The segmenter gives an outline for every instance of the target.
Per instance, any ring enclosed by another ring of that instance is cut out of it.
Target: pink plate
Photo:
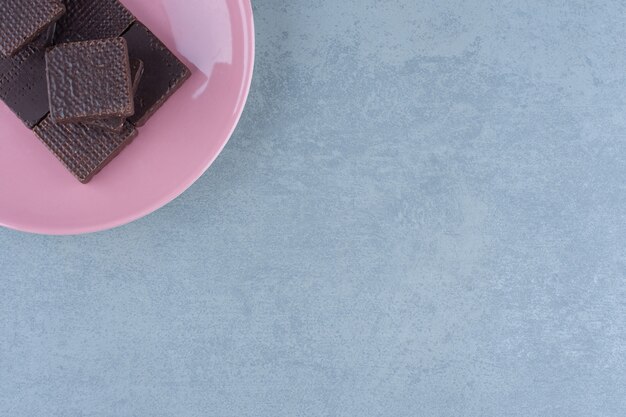
[[[176,198],[204,173],[225,146],[241,115],[249,91],[254,61],[254,28],[250,0],[122,0],[128,8],[189,65],[193,74],[189,81],[174,95],[140,131],[138,138],[87,185],[80,184],[18,119],[0,101],[0,225],[27,232],[64,235],[100,231],[128,223],[154,211]]]

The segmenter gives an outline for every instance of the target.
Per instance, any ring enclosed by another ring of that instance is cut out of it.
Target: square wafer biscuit
[[[46,52],[46,67],[51,118],[58,123],[79,122],[111,118],[126,118],[134,114],[134,106],[130,65],[126,41],[121,37],[108,39],[60,44]]]
[[[113,132],[107,129],[81,123],[57,124],[52,121],[50,117],[46,118],[34,128],[35,134],[80,182],[87,183],[107,164],[119,154],[125,146],[131,142],[137,135],[137,129],[127,122],[121,132]]]
[[[66,12],[58,22],[55,38],[55,43],[60,43],[81,41],[110,38],[119,36],[135,21],[135,17],[117,0],[63,0],[66,10]]]

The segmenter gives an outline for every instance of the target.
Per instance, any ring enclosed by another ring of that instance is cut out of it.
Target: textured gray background
[[[132,416],[168,417],[419,416],[622,416],[626,415],[626,7],[622,1],[256,0],[258,63],[249,105],[234,138],[209,172],[180,199],[145,219],[113,231],[83,237],[53,238],[0,230],[0,413],[1,417]]]

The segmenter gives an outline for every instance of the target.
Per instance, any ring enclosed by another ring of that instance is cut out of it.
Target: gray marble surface
[[[625,416],[626,410],[626,6],[621,1],[287,0],[256,0],[257,67],[249,104],[235,136],[211,169],[181,198],[149,217],[112,231],[81,237],[53,238],[0,230],[0,417],[67,416],[121,417],[468,416]]]

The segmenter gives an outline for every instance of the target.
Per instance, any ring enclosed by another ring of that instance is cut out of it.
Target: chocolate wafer
[[[50,117],[46,118],[34,128],[34,132],[40,139],[65,166],[81,183],[88,183],[100,170],[120,153],[126,145],[130,143],[137,135],[137,129],[127,122],[121,132],[117,133],[101,128],[82,123],[57,124],[52,121]]]
[[[123,36],[127,41],[130,59],[141,59],[144,64],[144,73],[138,90],[135,96],[135,114],[128,119],[136,126],[142,126],[163,104],[171,95],[175,93],[190,76],[191,72],[148,28],[139,22],[135,22]]]
[[[51,118],[57,123],[68,123],[110,118],[125,118],[134,115],[132,83],[127,45],[123,37],[99,40],[61,44],[46,52],[46,64]]]
[[[25,125],[31,128],[47,115],[49,109],[44,54],[44,50],[33,44],[29,44],[14,56],[10,58],[0,55],[0,97],[11,110],[23,121]]]
[[[63,0],[66,8],[66,14],[58,21],[58,25],[55,37],[55,43],[60,43],[110,38],[119,36],[135,21],[135,17],[117,0]]]
[[[48,27],[52,23],[60,18],[65,12],[65,7],[60,0],[2,0],[0,3],[0,53],[6,56],[12,56],[34,39]]]
[[[114,118],[110,119],[95,120],[89,123],[94,125],[106,128],[115,132],[118,132],[122,130],[126,121],[126,118]],[[133,88],[132,86],[133,95],[136,93],[144,70],[143,62],[134,58],[130,63],[131,71],[131,77],[133,81]]]

